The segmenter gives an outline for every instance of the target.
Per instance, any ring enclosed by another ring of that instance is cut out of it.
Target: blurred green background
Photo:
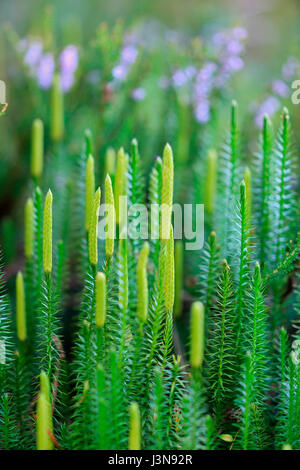
[[[285,55],[297,52],[299,38],[298,34],[300,13],[299,0],[250,0],[215,0],[211,2],[198,0],[189,0],[185,2],[181,0],[141,0],[137,1],[131,0],[88,0],[84,2],[80,0],[58,0],[54,1],[40,0],[29,0],[19,1],[1,0],[0,10],[2,22],[11,22],[22,37],[30,32],[40,32],[41,26],[41,13],[45,7],[52,5],[55,10],[55,30],[57,37],[61,38],[63,28],[68,24],[79,18],[81,22],[83,42],[87,43],[94,33],[99,23],[105,21],[113,24],[117,18],[121,18],[129,25],[149,17],[157,18],[172,28],[181,29],[191,34],[198,34],[202,28],[212,28],[226,26],[237,21],[241,21],[249,32],[249,41],[248,56],[258,63],[260,62],[265,66],[271,67],[271,71],[276,71],[275,57],[279,62]]]
[[[156,18],[171,28],[182,30],[191,35],[195,35],[211,29],[221,28],[240,22],[245,26],[249,34],[246,55],[244,74],[250,82],[255,79],[255,89],[256,93],[268,85],[268,81],[274,74],[279,73],[282,62],[290,55],[297,55],[299,48],[299,35],[300,5],[298,0],[226,0],[203,1],[199,0],[190,0],[186,1],[178,0],[112,0],[108,1],[100,0],[88,0],[84,2],[80,0],[29,0],[19,1],[1,0],[0,7],[1,24],[7,22],[12,23],[21,38],[29,34],[40,34],[42,26],[42,13],[47,7],[52,6],[54,10],[54,29],[57,42],[64,42],[64,32],[80,25],[82,40],[83,45],[88,44],[101,22],[107,22],[113,25],[117,18],[124,20],[125,24],[131,26],[148,18]]]

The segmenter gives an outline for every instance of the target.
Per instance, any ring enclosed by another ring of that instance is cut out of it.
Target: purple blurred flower
[[[232,29],[232,34],[235,39],[241,40],[245,40],[248,36],[247,30],[245,28],[241,27],[236,27]]]
[[[208,95],[211,90],[212,86],[212,83],[209,81],[205,80],[201,80],[197,79],[194,89],[195,95],[197,100],[202,97]]]
[[[61,88],[64,93],[68,92],[72,87],[74,84],[75,80],[74,73],[72,72],[63,72],[62,70],[60,78],[61,84]]]
[[[138,55],[138,50],[134,45],[130,44],[127,43],[122,49],[120,62],[112,69],[112,74],[113,78],[117,81],[124,81],[127,76],[129,72],[131,65],[135,62]],[[127,39],[128,41],[128,36]]]
[[[184,71],[186,75],[189,79],[194,77],[196,74],[196,68],[194,66],[190,65],[191,66],[187,66]]]
[[[290,90],[287,84],[282,80],[275,80],[272,84],[272,88],[273,92],[282,97],[284,97],[288,96]]]
[[[53,75],[54,74],[55,64],[53,56],[51,53],[45,53],[41,58],[37,68],[37,78],[39,86],[44,89],[48,89],[51,87]]]
[[[237,27],[231,30],[218,32],[213,37],[213,43],[217,46],[215,53],[218,54],[220,62],[220,69],[216,75],[215,79],[216,83],[216,86],[220,87],[229,79],[231,74],[243,68],[244,62],[240,56],[244,51],[244,46],[242,42],[247,36],[247,31],[243,28]]]
[[[239,55],[244,52],[244,45],[236,39],[232,39],[234,40],[231,40],[227,43],[226,48],[227,52],[231,55]]]
[[[184,85],[187,82],[188,78],[183,70],[179,69],[173,73],[172,78],[173,82],[175,87],[180,87]]]
[[[273,96],[269,96],[262,104],[261,109],[261,111],[263,111],[265,115],[266,113],[270,115],[275,113],[280,107],[280,102],[277,98]]]
[[[188,66],[183,69],[179,69],[175,70],[172,76],[172,80],[175,87],[180,87],[186,84],[196,75],[197,71],[195,67],[191,65],[189,66]]]
[[[197,101],[202,98],[207,96],[210,92],[214,84],[213,79],[213,75],[217,69],[217,65],[212,62],[206,62],[197,74],[196,76],[195,89],[194,87],[195,96]]]
[[[240,57],[236,56],[230,56],[225,60],[224,65],[224,69],[227,71],[237,71],[243,68],[244,64],[243,60]]]
[[[78,50],[76,46],[72,45],[69,45],[64,48],[59,57],[61,77],[61,86],[64,93],[68,92],[73,86],[75,81],[75,77],[74,75],[76,70],[78,66]]]
[[[195,109],[195,114],[196,120],[200,123],[205,123],[209,121],[210,117],[210,104],[208,100],[206,99],[202,99],[197,105]]]
[[[206,62],[200,70],[197,76],[197,80],[208,80],[212,77],[213,73],[217,70],[217,65],[213,62]]]
[[[282,75],[285,80],[290,80],[294,77],[296,73],[299,73],[300,69],[300,63],[297,58],[292,57],[291,56],[283,66],[282,69]]]
[[[39,41],[33,41],[35,42],[30,43],[28,48],[25,54],[24,61],[25,64],[32,68],[34,68],[37,64],[41,56],[43,48],[43,44]]]
[[[280,101],[275,97],[271,95],[270,94],[263,102],[260,106],[256,115],[255,121],[256,125],[260,128],[262,128],[264,115],[267,114],[271,117],[280,107]]]
[[[125,79],[128,73],[128,67],[124,65],[120,64],[118,64],[113,68],[112,73],[113,77],[117,80],[119,80],[121,81]]]
[[[224,45],[225,44],[227,40],[227,36],[225,32],[223,31],[219,31],[213,35],[212,40],[215,45],[220,47]]]
[[[203,123],[209,121],[210,117],[211,104],[210,101],[212,90],[223,88],[234,73],[243,68],[244,64],[241,55],[244,51],[244,46],[242,42],[247,36],[247,32],[244,28],[238,27],[231,30],[220,31],[215,33],[212,38],[214,56],[215,60],[204,63],[201,69],[196,74],[193,84],[193,90],[194,110],[196,121]]]
[[[144,88],[139,87],[139,88],[134,89],[132,92],[132,98],[136,101],[140,101],[144,100],[146,96],[146,92]]]
[[[127,45],[129,46],[124,47],[121,54],[121,63],[129,64],[133,64],[136,60],[138,53],[138,52],[137,48],[131,45]]]
[[[78,66],[78,50],[76,46],[72,45],[68,45],[68,46],[64,48],[60,55],[59,60],[62,73],[65,72],[74,73],[76,70]]]
[[[25,52],[24,63],[29,66],[31,70],[37,78],[38,85],[43,89],[49,89],[52,84],[53,75],[55,70],[55,63],[53,54],[49,52],[43,54],[43,44],[41,40],[36,40],[30,41],[23,39],[19,44],[19,48]],[[78,50],[76,46],[73,45],[69,45],[64,48],[59,57],[62,90],[65,92],[69,90],[74,84],[74,74],[78,66]]]

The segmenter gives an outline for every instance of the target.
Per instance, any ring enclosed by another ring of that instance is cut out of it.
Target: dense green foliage
[[[263,158],[268,160],[270,177],[266,182],[266,165],[261,164],[252,188],[242,180],[239,192],[233,182],[229,187],[220,177],[218,189],[226,185],[223,195],[225,207],[233,207],[227,214],[228,231],[219,236],[212,232],[194,269],[198,274],[199,287],[194,294],[205,306],[205,327],[202,323],[202,303],[196,302],[192,307],[190,368],[181,356],[178,332],[181,322],[181,306],[175,324],[172,312],[174,301],[174,239],[150,239],[150,246],[136,239],[123,239],[121,206],[117,237],[113,245],[97,239],[99,188],[92,199],[67,213],[65,207],[72,207],[94,184],[94,177],[87,163],[92,142],[89,132],[80,159],[74,170],[77,174],[71,191],[53,194],[54,213],[52,218],[52,192],[48,192],[43,209],[43,193],[33,180],[29,203],[25,211],[25,292],[21,273],[16,282],[16,317],[2,281],[1,308],[1,403],[0,442],[3,449],[34,448],[36,439],[38,448],[105,449],[145,448],[152,449],[262,449],[300,446],[298,339],[297,316],[287,317],[287,295],[290,307],[294,297],[287,290],[296,269],[299,243],[295,228],[296,195],[289,181],[293,173],[293,155],[288,112],[284,109],[278,138],[266,152],[267,119],[263,131]],[[133,141],[129,159],[123,151],[118,158],[127,163],[115,176],[115,185],[121,185],[132,201],[146,201],[137,142]],[[150,181],[150,202],[160,202],[163,189],[168,192],[172,180],[171,149],[166,145],[162,164],[165,177],[161,179],[161,160],[155,162]],[[226,170],[230,179],[243,172],[236,155],[237,108],[234,102],[231,135],[226,160],[235,160]],[[90,213],[89,231],[62,231],[55,218],[73,227],[84,227],[86,210]],[[175,265],[181,275],[183,259],[195,253],[184,249]],[[256,206],[270,221],[257,227]],[[70,299],[74,299],[72,318],[63,317]],[[215,205],[209,221],[219,220],[220,209]],[[298,279],[296,275],[295,313],[299,310]],[[86,184],[82,184],[80,173],[87,167]],[[157,233],[160,220],[155,212],[154,227]],[[253,192],[256,196],[252,208],[247,202]],[[106,185],[107,197],[113,202],[110,185]],[[48,391],[43,393],[43,380],[49,380]],[[66,337],[72,343],[65,354]],[[223,174],[223,164],[220,160],[217,171]],[[43,425],[49,430],[48,437],[42,434]],[[78,287],[71,287],[75,275]],[[221,262],[221,252],[229,257]]]
[[[299,354],[300,335],[299,214],[299,191],[297,185],[297,159],[289,110],[284,107],[273,120],[265,114],[253,157],[249,155],[254,146],[250,131],[241,125],[237,101],[229,105],[230,76],[223,87],[216,84],[221,75],[224,53],[209,47],[209,41],[173,39],[161,48],[163,32],[154,28],[153,44],[135,43],[130,35],[124,35],[122,24],[100,26],[95,39],[82,55],[78,31],[72,32],[72,40],[81,54],[72,86],[62,93],[59,47],[54,41],[50,11],[46,12],[43,39],[44,54],[52,54],[56,62],[48,87],[28,62],[28,56],[14,30],[8,26],[1,32],[21,74],[14,84],[15,97],[19,97],[20,120],[12,127],[9,112],[16,115],[16,99],[0,115],[2,138],[0,174],[0,204],[7,209],[8,217],[1,219],[0,328],[0,449],[124,450],[147,449],[227,450],[300,449],[300,377]],[[196,225],[197,235],[203,230],[204,246],[192,251],[187,234],[178,238],[175,216],[170,212],[173,201],[179,204],[204,204],[204,225]],[[148,225],[147,238],[126,237],[126,210],[118,198],[126,196],[129,207],[128,226],[139,225],[140,233]],[[208,114],[198,109],[204,99],[198,89],[209,72]],[[244,34],[241,27],[222,34],[231,42],[233,34]],[[141,221],[138,206],[149,208],[149,217]],[[104,239],[98,235],[103,221],[107,225]],[[120,79],[121,68],[126,61],[126,77]],[[34,120],[25,110],[34,109]],[[8,78],[16,73],[8,67]],[[115,213],[109,212],[107,205],[116,209]]]

